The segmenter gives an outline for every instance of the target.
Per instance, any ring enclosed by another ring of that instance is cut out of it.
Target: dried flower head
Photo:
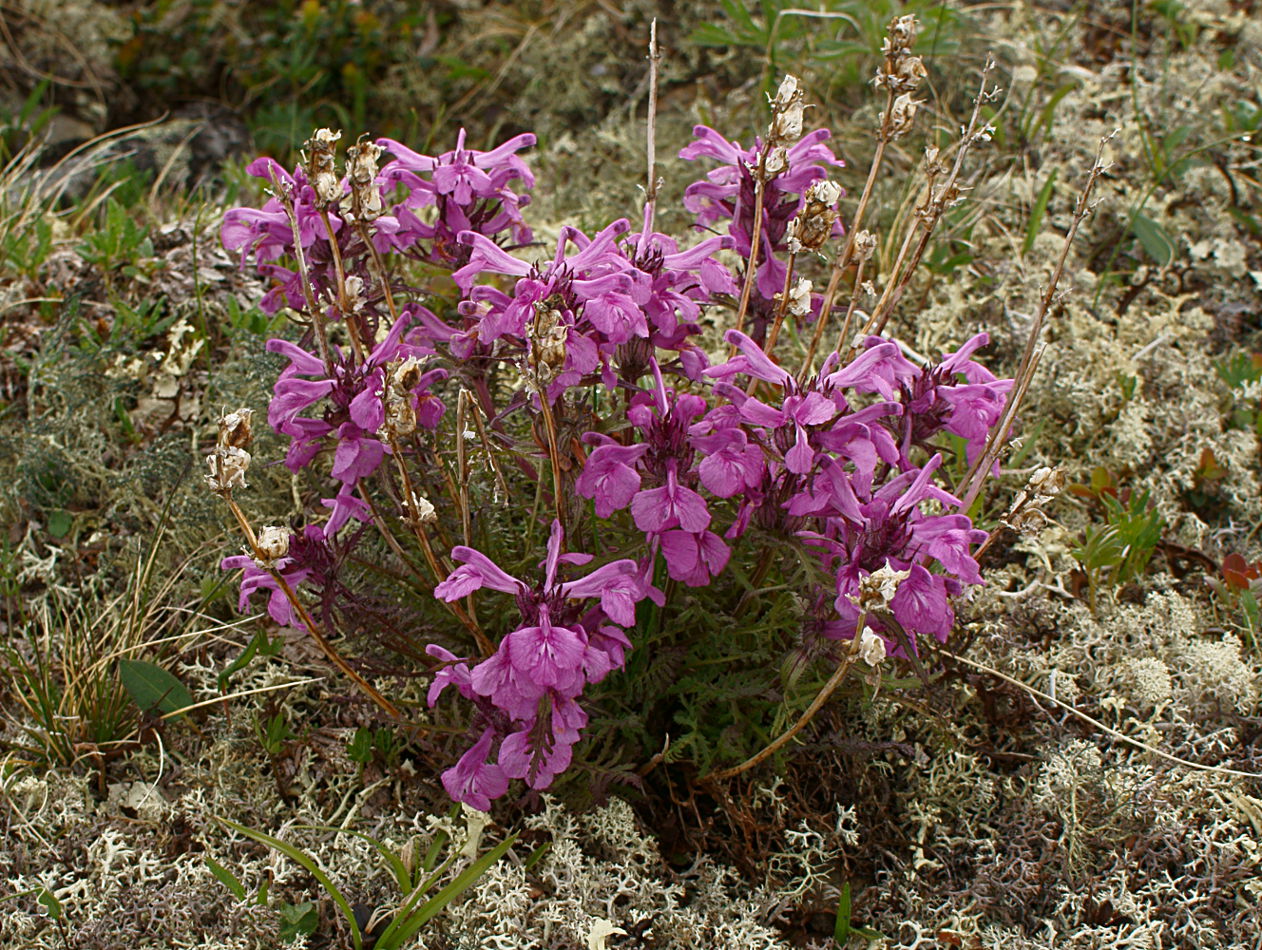
[[[789,168],[788,151],[782,147],[775,147],[769,152],[763,164],[762,176],[764,181],[769,181],[779,176]],[[757,175],[757,169],[754,170]]]
[[[266,570],[275,567],[276,562],[288,554],[290,542],[290,532],[288,528],[281,526],[269,525],[263,527],[259,532],[256,539],[257,555],[254,560],[259,567]]]
[[[249,466],[251,458],[250,453],[238,448],[220,446],[206,459],[211,473],[205,477],[212,491],[218,494],[227,494],[235,488],[247,488],[244,476]]]
[[[566,356],[567,327],[562,321],[562,314],[548,299],[534,304],[534,317],[529,328],[531,348],[527,358],[531,375],[534,381],[542,385],[554,378],[564,367]]]
[[[419,385],[421,377],[420,361],[414,355],[405,359],[394,361],[388,365],[385,389],[383,394],[384,416],[381,431],[389,438],[398,438],[410,435],[416,430],[418,421],[413,402],[413,390]]]
[[[316,195],[315,207],[319,210],[324,210],[339,200],[342,194],[341,182],[336,173],[335,148],[341,137],[341,131],[334,132],[326,128],[317,130],[312,137],[304,143],[304,162],[307,167],[308,177]]]
[[[885,565],[860,580],[858,596],[852,599],[861,610],[887,609],[898,591],[899,584],[910,576],[910,570],[894,570],[887,560]]]
[[[875,235],[867,229],[863,229],[855,235],[854,251],[856,259],[860,261],[866,261],[871,259],[875,252],[877,247],[877,239]]]
[[[909,14],[892,18],[887,27],[887,36],[882,50],[887,56],[895,52],[908,50],[913,44],[918,33],[919,23],[914,15]]]
[[[874,83],[878,88],[886,88],[894,95],[910,93],[920,86],[926,75],[926,69],[921,58],[910,53],[910,48],[914,43],[920,25],[913,15],[907,15],[891,19],[882,49],[885,58],[877,72]]]
[[[791,286],[787,307],[788,313],[796,317],[805,317],[811,312],[811,302],[812,281],[808,279],[799,279]]]
[[[247,449],[252,442],[252,410],[243,408],[220,418],[216,447],[213,453],[206,458],[211,473],[205,477],[212,491],[225,495],[234,488],[246,488],[245,474],[252,459]]]
[[[422,525],[438,521],[435,506],[423,495],[413,492],[411,499],[410,513],[407,519]]]
[[[248,449],[252,441],[252,421],[253,409],[243,408],[221,417],[219,424],[218,445],[242,449]]]
[[[814,182],[806,190],[804,208],[790,221],[786,231],[786,240],[791,253],[799,253],[803,250],[818,250],[830,236],[838,216],[834,207],[841,194],[840,186],[823,178]]]
[[[895,99],[889,112],[888,125],[888,133],[891,139],[896,139],[902,137],[911,129],[918,106],[924,101],[913,99],[909,93],[903,93]],[[883,111],[881,115],[882,125],[886,127],[886,115]]]
[[[858,647],[858,655],[863,662],[872,667],[879,665],[887,657],[887,650],[885,640],[870,629],[865,627],[859,640]]]
[[[803,93],[795,76],[787,74],[779,86],[776,96],[771,99],[772,121],[768,131],[768,141],[773,148],[790,146],[801,138],[803,130],[803,114],[804,110]]]
[[[382,215],[384,210],[381,195],[376,183],[378,172],[378,160],[384,149],[376,143],[363,141],[366,136],[361,136],[357,144],[347,149],[346,173],[350,186],[350,193],[342,199],[339,206],[342,213],[348,220],[368,222],[376,219]]]

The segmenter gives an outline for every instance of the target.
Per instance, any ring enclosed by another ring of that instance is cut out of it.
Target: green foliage
[[[154,572],[162,531],[157,533],[147,554],[136,562],[119,592],[107,598],[87,589],[76,597],[51,593],[32,605],[5,600],[10,626],[27,631],[23,637],[8,638],[0,649],[0,659],[19,715],[10,714],[15,730],[25,738],[6,741],[22,763],[35,767],[75,766],[85,761],[100,767],[139,739],[137,705],[144,712],[169,712],[194,704],[190,693],[164,669],[137,657],[161,653],[154,643],[185,641],[202,617],[199,610],[188,610],[175,602],[174,588],[180,576],[178,571],[155,583]]]
[[[1096,608],[1098,591],[1105,582],[1118,587],[1137,580],[1147,566],[1160,540],[1165,524],[1164,518],[1150,505],[1148,492],[1132,493],[1127,501],[1119,500],[1116,494],[1102,492],[1098,495],[1106,517],[1105,523],[1087,525],[1082,543],[1071,552],[1086,574],[1089,587],[1089,602],[1094,613]]]
[[[1252,431],[1262,439],[1262,354],[1238,352],[1214,364],[1219,376],[1230,391],[1223,408],[1227,423],[1231,428]]]
[[[265,718],[261,717],[256,718],[254,722],[254,729],[256,737],[259,741],[261,746],[268,756],[274,759],[280,756],[288,743],[299,737],[292,730],[283,712],[278,711]]]
[[[222,693],[227,691],[231,676],[248,666],[256,656],[265,658],[278,656],[283,648],[284,642],[283,637],[279,635],[273,640],[264,629],[260,629],[254,635],[238,657],[220,672],[217,678],[217,686]]]
[[[129,277],[139,272],[134,269],[141,258],[151,258],[154,252],[153,245],[146,228],[137,221],[122,200],[111,195],[106,199],[100,226],[89,231],[80,243],[78,250],[83,259],[95,265],[108,275],[118,268],[133,268],[125,272]]]
[[[122,659],[119,663],[119,675],[125,689],[144,714],[160,713],[171,715],[195,705],[195,701],[188,689],[170,672],[157,664],[142,660]]]
[[[316,932],[319,922],[319,915],[315,903],[307,901],[295,904],[282,904],[278,909],[281,925],[278,934],[279,941],[284,944],[293,943]]]
[[[227,99],[250,120],[256,146],[264,153],[284,156],[318,126],[362,128],[399,110],[387,108],[392,71],[415,60],[425,32],[451,17],[423,5],[368,6],[347,0],[289,0],[266,4],[225,5],[217,0],[194,0],[184,4],[143,4],[134,13],[134,36],[119,49],[116,63],[122,76],[160,101],[184,99],[195,93]],[[402,134],[402,130],[378,125],[377,132]]]
[[[512,835],[451,876],[463,851],[451,848],[446,833],[440,833],[419,863],[410,855],[399,855],[373,837],[350,829],[307,825],[312,830],[352,835],[370,843],[378,853],[399,890],[401,898],[395,911],[381,930],[374,919],[361,923],[349,901],[312,855],[280,839],[221,817],[224,826],[281,853],[309,872],[341,913],[350,932],[353,946],[358,950],[365,946],[365,932],[374,934],[370,946],[376,950],[397,950],[408,945],[431,920],[481,878],[490,867],[506,854],[518,837]],[[282,906],[282,940],[313,934],[319,919],[312,903]],[[239,899],[245,887],[217,862],[210,869]],[[311,930],[300,929],[306,921],[312,921]],[[444,849],[450,852],[440,865]]]
[[[819,82],[836,89],[854,89],[867,81],[877,65],[885,30],[892,17],[914,13],[923,25],[918,47],[925,56],[942,55],[954,50],[960,14],[943,3],[932,0],[829,0],[810,10],[789,0],[761,0],[756,4],[730,0],[720,0],[724,16],[717,22],[702,24],[690,34],[689,41],[699,46],[756,51],[764,61],[763,82],[768,91],[785,71],[802,75],[809,82]]]
[[[885,936],[872,928],[855,925],[852,920],[851,882],[846,881],[842,886],[835,917],[833,936],[834,946],[839,950],[844,950],[852,936],[858,936],[869,943],[886,940]]]

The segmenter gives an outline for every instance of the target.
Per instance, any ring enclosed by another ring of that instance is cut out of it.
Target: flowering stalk
[[[362,624],[362,610],[333,612],[338,597],[361,604],[337,577],[340,564],[377,527],[381,555],[434,586],[434,598],[392,598],[392,608],[413,610],[434,664],[430,706],[452,689],[466,737],[441,779],[450,796],[480,809],[506,794],[513,779],[543,790],[568,768],[587,726],[586,693],[623,668],[637,631],[655,631],[667,599],[685,591],[719,617],[767,583],[779,588],[802,576],[802,655],[835,657],[824,686],[790,729],[744,763],[706,778],[729,778],[764,762],[806,728],[860,658],[874,667],[886,653],[916,663],[922,637],[945,642],[954,624],[954,601],[982,582],[974,552],[988,535],[972,526],[963,500],[943,486],[943,435],[962,438],[970,463],[985,456],[1012,386],[974,360],[985,333],[933,361],[911,363],[896,343],[875,334],[847,338],[876,244],[868,230],[842,228],[828,129],[802,132],[803,95],[791,76],[778,87],[766,136],[744,147],[701,125],[680,157],[716,162],[683,196],[703,230],[726,221],[726,233],[685,243],[654,230],[658,186],[654,159],[656,39],[650,41],[648,177],[638,232],[624,217],[591,234],[563,225],[551,253],[517,256],[531,235],[522,215],[534,177],[517,152],[534,141],[527,133],[485,152],[468,148],[462,131],[451,151],[428,157],[392,140],[357,141],[339,178],[332,131],[316,132],[302,166],[291,173],[264,159],[249,166],[279,194],[260,209],[232,209],[224,220],[224,243],[273,282],[263,306],[301,309],[315,327],[304,341],[271,340],[266,347],[289,360],[276,382],[267,421],[290,442],[284,463],[323,489],[328,514],[294,533],[284,558],[265,570],[248,557],[223,562],[243,569],[242,604],[257,590],[269,590],[268,611],[278,624],[312,627],[296,592],[301,586],[323,598],[326,623]],[[915,21],[893,20],[881,82],[890,92],[876,154],[855,218],[862,222],[886,145],[909,129],[923,67],[909,51]],[[790,373],[774,357],[785,319],[816,323],[804,365]],[[728,355],[715,362],[703,345],[704,312],[736,299],[738,325],[724,334]],[[855,264],[842,340],[817,369],[813,364],[841,282]],[[845,242],[822,297],[803,275],[840,238]],[[890,304],[917,256],[915,231],[886,290]],[[228,443],[211,474],[228,485],[240,460]],[[549,535],[539,572],[525,566],[539,526]],[[717,254],[732,249],[746,263],[735,275]],[[803,570],[798,575],[771,551],[790,551]],[[344,319],[349,349],[325,327]],[[424,288],[407,285],[418,264],[427,274]]]

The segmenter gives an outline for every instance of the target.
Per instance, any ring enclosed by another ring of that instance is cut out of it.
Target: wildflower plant
[[[745,147],[702,125],[681,158],[714,164],[682,194],[698,232],[672,236],[654,230],[658,190],[650,138],[647,200],[634,222],[620,217],[592,235],[564,225],[553,247],[535,243],[524,216],[535,180],[521,153],[535,143],[528,132],[486,152],[469,148],[462,133],[453,150],[429,157],[389,138],[355,143],[338,171],[336,131],[316,131],[294,171],[263,157],[248,168],[271,192],[264,207],[229,210],[221,230],[225,246],[272,283],[262,309],[288,312],[301,334],[266,344],[286,360],[267,411],[268,424],[290,440],[284,464],[321,489],[321,505],[306,523],[256,532],[232,499],[248,472],[248,414],[227,417],[210,464],[209,486],[230,503],[250,546],[223,566],[242,570],[241,606],[263,594],[273,621],[304,631],[390,717],[403,715],[338,649],[330,604],[346,588],[345,565],[374,556],[399,582],[430,664],[428,700],[465,739],[453,749],[441,782],[453,799],[484,810],[518,779],[541,791],[570,767],[585,733],[607,737],[629,715],[646,747],[663,743],[644,726],[723,693],[721,665],[694,650],[752,630],[760,640],[741,659],[759,701],[776,706],[793,685],[779,680],[782,657],[823,658],[832,674],[793,730],[725,776],[757,763],[805,724],[855,663],[918,655],[921,636],[945,642],[954,626],[953,602],[984,582],[973,551],[988,537],[966,514],[997,463],[1036,358],[1040,312],[1017,380],[998,378],[975,357],[989,339],[983,332],[933,361],[917,357],[883,332],[945,209],[960,200],[959,168],[968,149],[988,139],[979,108],[992,93],[985,80],[951,163],[930,148],[918,215],[878,293],[871,282],[876,238],[863,222],[885,146],[910,131],[925,67],[913,53],[915,19],[892,20],[876,85],[887,92],[874,164],[854,210],[845,209],[827,128],[807,129],[804,92],[790,75],[772,98],[768,133]],[[947,439],[963,440],[970,470],[952,485],[942,464]],[[593,707],[593,687],[623,675],[642,680],[602,691]],[[703,316],[728,328],[719,341],[703,332]],[[823,293],[802,271],[824,268]]]

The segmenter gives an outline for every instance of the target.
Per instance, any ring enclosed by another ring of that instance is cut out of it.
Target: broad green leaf
[[[1175,244],[1162,227],[1155,221],[1137,212],[1132,218],[1131,227],[1144,249],[1160,266],[1166,266],[1173,262],[1176,252]]]
[[[194,705],[195,701],[188,689],[171,673],[158,665],[145,661],[124,659],[119,661],[119,673],[122,684],[141,711],[147,713],[158,711],[168,714]]]

